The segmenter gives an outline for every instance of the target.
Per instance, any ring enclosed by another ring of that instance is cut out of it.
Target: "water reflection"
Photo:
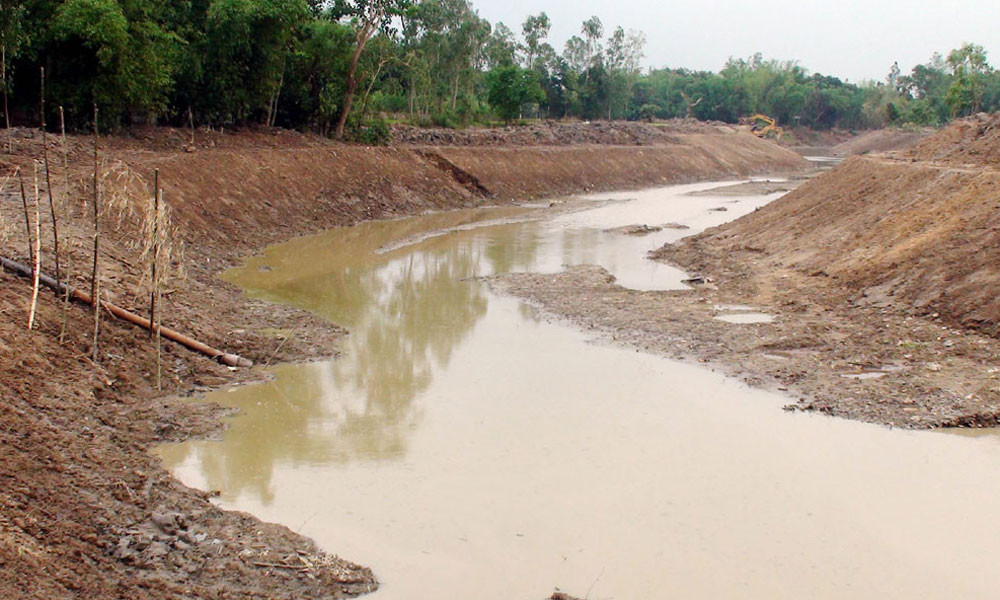
[[[506,208],[463,210],[395,221],[365,223],[295,240],[270,248],[223,276],[255,297],[308,310],[350,330],[336,360],[306,365],[276,367],[272,382],[211,395],[210,400],[241,408],[222,443],[194,443],[164,448],[159,452],[170,469],[185,465],[201,475],[200,487],[220,490],[229,501],[250,494],[267,506],[273,499],[272,479],[276,467],[342,465],[354,462],[382,463],[403,461],[424,415],[424,396],[489,311],[489,295],[473,277],[513,271],[558,272],[566,265],[599,263],[630,284],[661,289],[676,285],[684,275],[678,270],[643,259],[645,251],[681,234],[671,230],[641,239],[603,230],[637,214],[655,224],[664,220],[686,220],[695,229],[726,218],[708,210],[716,200],[685,197],[686,187],[665,194],[661,191],[639,194],[627,212],[621,202],[595,204],[596,208],[544,221],[530,220],[538,209]],[[535,310],[521,303],[516,310],[522,323],[538,321]],[[489,369],[486,359],[476,369]]]
[[[291,242],[252,260],[230,278],[254,294],[314,311],[351,329],[337,362],[276,367],[274,382],[210,395],[209,399],[241,407],[223,441],[176,445],[160,450],[169,469],[189,485],[223,491],[222,505],[287,525],[327,548],[375,568],[381,581],[380,600],[428,600],[448,596],[498,600],[544,596],[554,587],[595,598],[994,598],[994,558],[1000,554],[999,484],[1000,454],[994,440],[903,432],[779,410],[788,397],[748,388],[705,369],[623,349],[585,343],[585,333],[538,319],[530,306],[490,295],[469,275],[515,270],[548,271],[579,262],[595,262],[640,285],[662,285],[664,279],[641,263],[642,247],[681,233],[666,230],[639,238],[604,232],[625,223],[683,223],[695,231],[752,210],[768,198],[746,198],[720,214],[718,198],[686,196],[681,187],[545,221],[471,231],[447,229],[512,213],[471,211],[389,223],[374,223]],[[405,246],[390,246],[432,228],[449,233]]]
[[[537,232],[521,227],[494,227],[490,232],[464,231],[454,233],[469,239],[459,245],[447,236],[424,241],[417,250],[410,248],[379,254],[379,247],[427,228],[444,228],[492,216],[497,212],[466,211],[396,222],[365,224],[299,240],[274,248],[225,276],[255,296],[308,309],[350,329],[339,359],[306,365],[284,365],[272,369],[274,379],[262,385],[232,389],[211,399],[241,409],[223,443],[208,450],[198,443],[164,448],[160,453],[170,468],[192,461],[199,463],[205,487],[221,490],[229,500],[250,492],[268,505],[274,496],[270,481],[276,464],[293,466],[344,463],[351,460],[385,461],[402,459],[406,452],[408,435],[421,420],[420,395],[428,389],[435,371],[446,369],[451,358],[488,309],[484,286],[468,279],[484,269],[493,272],[531,267],[539,246]],[[536,319],[532,310],[523,312],[525,319]]]

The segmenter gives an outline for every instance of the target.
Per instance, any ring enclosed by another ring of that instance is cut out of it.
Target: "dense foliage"
[[[526,17],[519,35],[501,23],[490,25],[467,0],[0,0],[0,81],[5,113],[14,123],[38,122],[39,67],[47,69],[48,122],[63,104],[71,127],[85,127],[95,102],[101,106],[102,126],[116,128],[134,123],[168,122],[226,126],[259,123],[384,140],[382,120],[372,130],[374,117],[448,126],[526,118],[653,119],[684,117],[732,122],[756,113],[768,114],[783,124],[799,124],[819,129],[880,127],[889,124],[935,124],[979,111],[1000,109],[1000,74],[991,67],[982,48],[969,44],[902,74],[895,64],[884,81],[856,84],[809,72],[797,64],[761,58],[732,59],[717,73],[665,68],[641,71],[645,35],[618,27],[607,32],[599,17],[589,18],[559,52],[548,43],[551,20],[543,13]]]

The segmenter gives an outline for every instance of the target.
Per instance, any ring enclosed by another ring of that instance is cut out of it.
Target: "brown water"
[[[740,199],[724,213],[710,211],[729,199],[683,195],[709,186],[690,186],[614,196],[631,202],[594,203],[592,210],[518,223],[496,224],[546,215],[527,209],[463,211],[336,230],[271,248],[227,276],[256,296],[307,308],[351,329],[337,361],[275,367],[273,382],[210,394],[208,399],[243,408],[221,442],[195,442],[164,447],[158,452],[172,471],[191,486],[222,491],[220,503],[302,531],[328,550],[373,567],[383,584],[375,600],[465,598],[508,600],[546,597],[557,587],[575,595],[601,598],[996,598],[993,569],[1000,554],[1000,444],[996,438],[907,432],[779,410],[790,398],[750,388],[706,369],[593,342],[574,328],[544,321],[526,304],[496,296],[471,276],[515,270],[547,271],[582,262],[602,263],[634,287],[678,287],[683,273],[640,259],[645,249],[751,210],[774,197]],[[640,239],[602,231],[622,224],[691,224],[689,231],[666,230]]]

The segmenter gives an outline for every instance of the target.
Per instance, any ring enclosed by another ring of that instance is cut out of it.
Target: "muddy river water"
[[[643,259],[646,250],[750,211],[777,196],[689,196],[720,184],[703,184],[584,198],[582,211],[512,208],[461,211],[339,229],[275,246],[225,276],[255,296],[308,309],[350,330],[335,361],[273,367],[271,382],[212,393],[205,399],[242,408],[221,441],[197,441],[158,449],[168,468],[188,485],[221,491],[220,503],[307,534],[327,550],[372,567],[382,583],[375,600],[526,599],[546,597],[556,589],[590,599],[996,598],[1000,539],[1000,445],[996,438],[905,431],[779,410],[790,398],[749,387],[707,369],[592,340],[588,333],[541,318],[531,306],[496,294],[474,277],[513,271],[555,272],[569,264],[601,264],[629,288],[681,288],[682,272]],[[605,230],[635,224],[685,224],[638,237]]]

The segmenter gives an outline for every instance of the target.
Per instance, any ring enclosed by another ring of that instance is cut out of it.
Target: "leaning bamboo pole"
[[[32,273],[32,292],[27,327],[29,331],[33,329],[34,325],[39,289],[41,266],[40,257],[41,248],[40,241],[40,207],[39,184],[36,161],[33,165],[34,195],[34,241]]]
[[[200,353],[228,366],[235,367],[249,367],[253,365],[252,361],[234,354],[223,352],[169,328],[160,326],[158,330],[161,336],[177,343],[193,351]],[[60,295],[67,295],[72,299],[87,305],[93,305],[92,297],[88,294],[65,283],[59,282],[47,275],[39,273],[40,282]],[[148,330],[152,328],[149,320],[117,306],[109,302],[102,300],[100,306],[116,317],[140,327]],[[32,278],[34,274],[32,268],[0,256],[0,267],[23,277]]]

